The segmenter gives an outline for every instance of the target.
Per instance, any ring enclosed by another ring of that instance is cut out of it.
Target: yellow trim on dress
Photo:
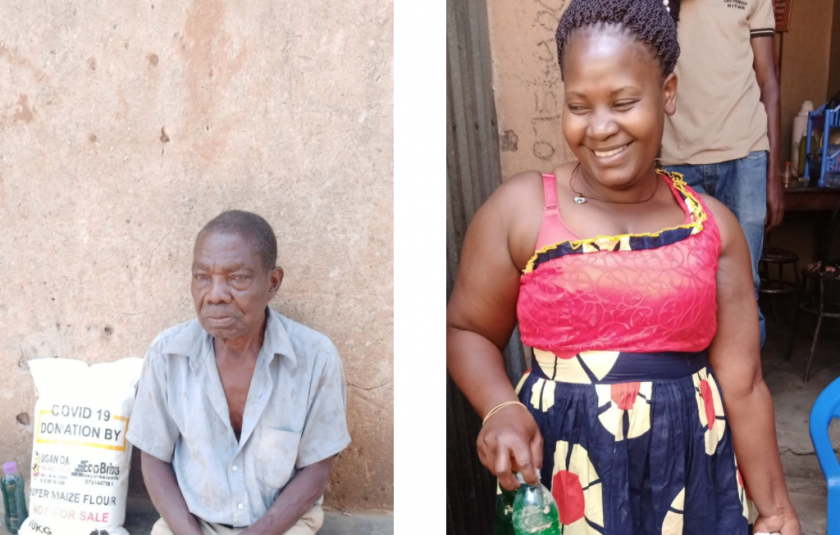
[[[656,174],[662,174],[669,178],[674,188],[684,196],[688,208],[692,219],[691,223],[668,228],[653,233],[625,234],[610,236],[597,235],[597,237],[577,240],[567,240],[546,246],[535,252],[526,265],[523,273],[530,273],[538,256],[554,249],[565,243],[570,243],[572,249],[576,250],[583,246],[590,246],[595,242],[607,240],[614,242],[624,241],[626,243],[629,238],[658,237],[664,232],[682,229],[692,229],[692,235],[703,230],[703,224],[706,220],[707,216],[698,198],[691,192],[687,190],[683,174],[676,172],[670,172],[660,169],[655,169]],[[584,247],[584,253],[595,252],[600,252],[599,249]],[[620,250],[626,250],[623,246]]]

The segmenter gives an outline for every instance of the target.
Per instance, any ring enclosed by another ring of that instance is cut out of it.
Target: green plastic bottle
[[[17,534],[20,527],[21,527],[28,516],[25,499],[24,481],[18,470],[15,462],[11,461],[3,464],[4,475],[0,481],[0,489],[2,493],[5,510],[5,522],[7,530],[13,534]]]
[[[797,177],[803,177],[805,172],[805,166],[807,157],[808,159],[807,146],[807,138],[805,134],[803,134],[800,141],[798,146],[799,152],[797,162]],[[812,151],[816,148],[812,143]],[[820,172],[817,170],[817,174]],[[810,171],[813,173],[813,170]]]
[[[499,486],[500,492],[496,498],[495,525],[494,535],[515,535],[513,524],[513,509],[516,491],[511,491]]]
[[[535,486],[526,484],[521,474],[517,474],[517,478],[521,484],[515,496],[513,510],[513,525],[516,535],[561,535],[557,504],[548,489],[540,483]],[[539,479],[539,470],[537,474]]]

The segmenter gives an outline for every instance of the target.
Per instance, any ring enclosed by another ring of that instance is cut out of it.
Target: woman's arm
[[[762,378],[759,341],[758,311],[753,286],[749,249],[737,219],[724,205],[712,198],[704,196],[705,201],[713,213],[720,229],[722,246],[717,275],[717,331],[709,349],[710,361],[721,388],[739,467],[759,513],[754,532],[780,532],[784,535],[799,535],[800,530],[798,518],[790,503],[785,483],[777,445],[774,415],[770,393]]]
[[[502,185],[478,211],[469,226],[461,253],[459,270],[447,308],[447,367],[450,375],[482,419],[492,408],[504,402],[518,399],[506,374],[502,354],[516,323],[516,302],[518,297],[520,272],[509,244],[518,240],[514,215],[533,200],[533,191],[541,192],[539,174],[516,177]],[[519,486],[511,471],[521,471],[527,482],[537,483],[535,468],[542,464],[542,438],[531,415],[521,406],[511,405],[494,414],[481,429],[477,442],[480,461],[497,476],[502,487],[513,489]],[[542,212],[538,209],[530,230],[535,241]]]

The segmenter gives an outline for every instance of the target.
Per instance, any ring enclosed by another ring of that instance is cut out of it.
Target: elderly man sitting
[[[350,443],[345,417],[346,397],[342,364],[333,344],[323,335],[280,315],[267,306],[280,287],[284,272],[277,264],[277,242],[272,228],[260,215],[230,210],[209,221],[198,234],[194,247],[191,290],[198,318],[162,331],[148,349],[127,439],[140,449],[144,482],[161,517],[152,530],[152,535],[186,535],[287,534],[300,535],[316,533],[323,521],[322,496],[329,481],[332,459]]]

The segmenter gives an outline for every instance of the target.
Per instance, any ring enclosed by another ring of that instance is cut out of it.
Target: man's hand
[[[172,532],[177,535],[202,535],[202,531],[196,518],[189,511],[174,474],[171,464],[163,461],[141,450],[141,469],[144,482],[155,507]]]
[[[768,163],[767,190],[767,211],[765,223],[765,232],[769,232],[774,228],[781,224],[784,214],[784,190],[781,181],[781,175],[779,170],[778,161],[770,155]]]

